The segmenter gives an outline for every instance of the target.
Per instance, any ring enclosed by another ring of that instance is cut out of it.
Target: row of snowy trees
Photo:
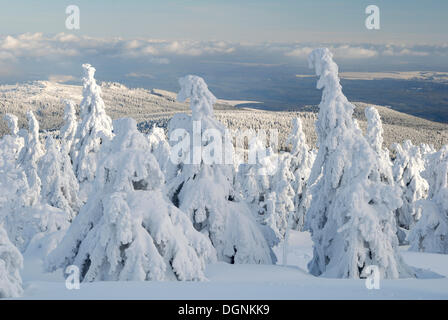
[[[76,264],[83,281],[118,280],[202,280],[206,264],[217,260],[232,263],[276,263],[272,248],[284,238],[288,228],[311,231],[315,251],[308,267],[313,275],[343,278],[365,277],[367,267],[376,264],[385,278],[414,277],[413,270],[404,263],[397,246],[409,242],[413,250],[448,253],[448,201],[448,146],[437,152],[428,146],[415,146],[409,141],[394,146],[395,160],[383,146],[381,120],[375,108],[366,108],[368,126],[365,136],[353,118],[354,107],[343,95],[338,76],[338,68],[327,49],[317,49],[310,54],[309,61],[319,78],[317,87],[323,90],[316,127],[319,149],[313,150],[307,145],[300,118],[295,119],[288,142],[291,152],[278,153],[265,146],[258,135],[248,138],[248,147],[257,154],[257,162],[246,163],[236,156],[238,147],[226,138],[226,127],[214,117],[213,108],[216,99],[202,78],[190,75],[180,79],[179,101],[190,100],[191,114],[176,114],[168,124],[168,135],[176,138],[168,140],[162,128],[154,127],[148,135],[138,132],[135,120],[127,118],[113,121],[106,113],[101,91],[94,78],[95,68],[84,64],[83,94],[78,121],[73,102],[65,100],[64,124],[57,138],[47,135],[44,147],[39,138],[39,125],[32,112],[28,113],[28,130],[19,130],[15,115],[5,115],[11,133],[0,140],[0,297],[20,295],[22,289],[19,271],[23,255],[32,252],[41,256],[48,272]],[[179,143],[192,138],[200,127],[200,150],[208,150],[218,142],[222,147],[214,150],[222,160],[231,152],[233,159],[231,164],[192,162],[193,152],[178,148]],[[219,142],[209,132],[219,133]]]

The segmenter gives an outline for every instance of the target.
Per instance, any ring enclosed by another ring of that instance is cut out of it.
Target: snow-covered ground
[[[308,232],[291,231],[288,246],[287,266],[282,265],[283,243],[275,249],[279,261],[277,265],[234,265],[219,263],[209,265],[206,270],[208,281],[198,282],[165,281],[129,282],[104,282],[82,283],[79,290],[66,290],[64,277],[60,271],[50,274],[41,273],[41,266],[33,257],[25,256],[25,267],[22,273],[25,291],[22,299],[356,299],[448,299],[448,255],[410,252],[404,246],[402,253],[407,263],[412,266],[426,270],[420,272],[424,278],[416,279],[381,280],[379,289],[367,289],[364,280],[330,279],[314,277],[307,272],[306,265],[312,255],[312,242]]]

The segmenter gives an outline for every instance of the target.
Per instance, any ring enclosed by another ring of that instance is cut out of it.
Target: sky
[[[176,78],[189,72],[206,77],[217,89],[227,87],[252,75],[251,84],[255,90],[265,90],[257,81],[262,78],[269,82],[272,78],[288,81],[297,74],[310,73],[306,59],[313,48],[324,46],[329,48],[343,71],[413,71],[417,70],[448,71],[447,0],[386,0],[275,0],[175,0],[118,1],[110,0],[13,0],[0,0],[0,84],[39,80],[79,83],[82,63],[88,62],[96,67],[99,79],[148,88],[177,89]],[[365,26],[366,6],[376,4],[380,10],[380,30],[368,30]],[[78,5],[80,12],[80,30],[66,29],[67,5]]]
[[[74,1],[56,0],[23,0],[3,1],[0,13],[0,29],[2,33],[11,34],[30,32],[56,33],[65,32],[65,9],[67,5],[74,4],[80,8],[81,20],[81,27],[77,34],[104,37],[147,37],[174,40],[185,39],[194,40],[257,41],[270,41],[291,42],[295,41],[382,42],[396,41],[410,43],[446,43],[448,0],[368,0],[243,0],[170,0],[129,0],[125,1],[107,0]],[[381,29],[376,31],[368,31],[363,24],[366,17],[364,10],[370,3],[380,7]]]

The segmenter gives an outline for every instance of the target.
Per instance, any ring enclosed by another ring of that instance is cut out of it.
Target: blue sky
[[[65,7],[70,4],[79,5],[81,13],[81,29],[74,33],[100,37],[147,37],[165,39],[217,40],[236,41],[274,41],[369,42],[382,43],[396,41],[410,43],[439,43],[447,41],[448,22],[446,18],[448,10],[448,1],[444,0],[377,0],[373,1],[355,0],[276,0],[228,0],[224,1],[212,0],[154,0],[144,1],[130,0],[126,1],[102,0],[78,1],[44,0],[15,0],[5,1],[0,12],[0,29],[2,34],[17,34],[27,32],[57,33],[65,31]],[[381,31],[368,31],[364,26],[365,15],[364,10],[368,4],[376,4],[381,9]]]
[[[200,74],[222,87],[236,79],[240,80],[249,73],[253,75],[254,88],[258,89],[258,79],[271,79],[274,75],[281,80],[294,78],[296,73],[310,73],[306,59],[313,48],[327,46],[334,54],[336,61],[344,71],[448,71],[448,50],[447,23],[448,1],[444,0],[386,0],[302,0],[228,0],[224,1],[210,0],[151,0],[147,1],[63,0],[0,0],[0,83],[10,83],[34,80],[49,80],[79,83],[81,64],[87,62],[97,67],[98,80],[120,81],[126,85],[175,89],[177,85],[177,77],[190,73]],[[380,7],[381,30],[366,30],[365,25],[365,9],[370,3]],[[66,6],[76,4],[80,9],[80,30],[65,29]]]

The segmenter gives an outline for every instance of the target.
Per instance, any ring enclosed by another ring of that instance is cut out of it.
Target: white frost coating
[[[40,158],[38,165],[39,176],[42,184],[41,189],[41,196],[43,200],[50,205],[61,209],[67,213],[67,218],[70,222],[77,213],[81,205],[81,201],[78,199],[79,185],[73,171],[69,156],[64,150],[60,150],[58,143],[50,136],[48,136],[46,142],[46,154]]]
[[[292,228],[301,230],[303,227],[305,214],[308,208],[311,197],[308,191],[307,184],[316,155],[315,151],[310,149],[306,142],[306,138],[303,129],[301,118],[294,118],[292,121],[292,129],[290,135],[287,140],[286,143],[291,146],[291,158],[290,162],[291,166],[291,171],[294,175],[294,179],[291,183],[295,194],[294,197],[294,205],[296,209],[294,215]]]
[[[21,254],[15,246],[10,241],[6,232],[0,223],[0,298],[12,298],[21,296],[23,292],[22,285],[22,280],[20,274],[20,270],[23,265],[23,259]]]
[[[84,73],[83,84],[83,99],[80,105],[81,113],[81,122],[77,129],[75,140],[72,151],[72,155],[74,170],[79,182],[92,182],[95,176],[97,161],[97,155],[103,142],[113,137],[112,128],[112,121],[105,111],[105,105],[101,97],[101,88],[96,83],[94,78],[95,68],[88,64],[83,64]]]
[[[50,255],[47,261],[47,268],[52,270],[72,264],[76,265],[80,268],[82,281],[123,280],[162,280],[166,279],[189,280],[203,280],[205,263],[216,261],[216,253],[206,236],[196,231],[187,217],[168,201],[160,189],[164,182],[164,178],[155,158],[151,153],[147,138],[137,130],[136,123],[134,119],[120,119],[113,122],[116,134],[112,141],[103,147],[95,181],[95,191],[73,221],[62,242]]]
[[[181,87],[181,89],[177,96],[177,101],[183,102],[189,98],[190,98],[190,108],[191,106],[193,120],[199,120],[203,117],[213,117],[213,105],[217,100],[215,96],[208,90],[208,87],[204,80],[200,77],[192,75],[188,75],[179,79],[179,83]]]
[[[382,181],[378,155],[369,144],[352,117],[354,107],[343,94],[338,75],[338,67],[334,62],[330,51],[326,48],[314,50],[309,56],[309,63],[319,77],[316,87],[323,90],[316,127],[319,150],[310,177],[312,199],[306,218],[306,224],[311,232],[314,245],[313,257],[308,266],[311,273],[318,276],[342,278],[359,278],[365,275],[365,267],[372,265],[377,265],[383,278],[410,277],[414,275],[403,261],[399,252],[394,212],[401,204],[398,190]]]
[[[65,104],[64,115],[64,124],[60,131],[61,142],[63,151],[69,153],[72,147],[73,142],[74,142],[77,129],[78,125],[76,114],[75,105],[73,101],[64,98],[63,103]]]
[[[448,254],[448,146],[444,146],[441,150],[428,156],[428,165],[423,175],[429,183],[429,191],[428,198],[418,201],[417,204],[421,211],[421,218],[410,231],[408,238],[410,242],[410,250],[419,251]]]
[[[197,230],[209,236],[210,239],[217,251],[219,260],[234,263],[272,263],[275,258],[273,253],[252,213],[246,203],[237,200],[233,186],[234,170],[233,164],[205,164],[202,160],[200,164],[187,164],[183,162],[178,165],[179,174],[170,184],[170,196],[174,204],[187,214]],[[176,114],[169,123],[169,136],[175,129],[182,129],[190,134],[190,147],[193,135],[193,120],[200,120],[201,132],[212,129],[219,132],[222,138],[222,159],[225,160],[225,151],[233,153],[233,147],[229,139],[225,139],[225,127],[213,117],[213,103],[216,99],[208,89],[203,79],[196,76],[188,76],[180,79],[181,89],[178,98],[181,102],[190,97],[190,103],[193,115]],[[201,149],[213,143],[210,137],[203,136]]]
[[[406,140],[401,144],[395,144],[393,145],[396,155],[394,162],[393,171],[395,180],[402,190],[402,194],[403,206],[397,210],[397,217],[399,227],[409,230],[413,227],[416,222],[420,219],[421,215],[420,208],[416,205],[418,201],[427,197],[429,189],[428,183],[422,176],[422,174],[425,169],[425,161],[422,149],[418,146],[414,146],[410,140]]]

